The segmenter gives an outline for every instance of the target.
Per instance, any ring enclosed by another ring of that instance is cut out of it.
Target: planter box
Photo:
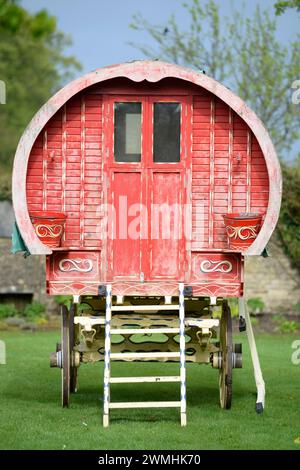
[[[253,242],[256,238],[260,230],[262,223],[262,217],[260,214],[248,213],[231,213],[229,214],[223,215],[224,222],[226,227],[226,232],[227,234],[229,247],[233,249],[242,251],[248,248]]]
[[[46,245],[50,247],[59,247],[60,245],[62,236],[64,232],[66,217],[65,213],[61,213],[46,211],[42,211],[40,212],[36,212],[29,214],[36,233],[40,240]]]

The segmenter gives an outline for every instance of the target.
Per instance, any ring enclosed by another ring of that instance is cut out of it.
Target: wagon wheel
[[[72,358],[73,349],[75,344],[75,336],[74,321],[74,317],[76,314],[76,304],[72,304],[70,310],[69,320],[70,328],[70,335],[69,333],[70,341],[70,350],[71,358]],[[78,370],[73,363],[71,359],[70,365],[70,393],[75,393],[77,390],[77,370]]]
[[[224,300],[222,306],[222,313],[220,325],[220,348],[222,360],[221,367],[219,373],[220,406],[224,409],[230,409],[231,405],[232,395],[232,326],[231,311],[229,306],[226,300]]]
[[[69,407],[70,389],[70,315],[67,307],[63,305],[61,311],[61,335],[62,345],[61,343],[62,351],[62,407]]]

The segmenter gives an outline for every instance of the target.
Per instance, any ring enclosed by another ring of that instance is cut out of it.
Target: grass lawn
[[[111,426],[107,429],[102,428],[102,363],[82,365],[79,370],[79,392],[71,397],[71,408],[65,409],[60,408],[60,370],[49,368],[49,355],[54,349],[60,333],[52,332],[0,332],[0,338],[6,342],[7,354],[7,365],[0,365],[0,449],[170,449],[300,449],[300,445],[294,442],[300,434],[300,408],[299,403],[300,367],[291,363],[291,344],[298,336],[281,336],[259,335],[257,339],[267,390],[265,411],[261,416],[255,413],[255,387],[246,336],[236,335],[235,341],[242,341],[244,348],[244,369],[234,370],[234,385],[232,409],[228,411],[220,410],[218,403],[218,372],[209,366],[189,364],[187,368],[187,380],[188,424],[186,428],[180,428],[179,410],[175,409],[161,409],[111,410]],[[112,386],[112,401],[137,401],[178,399],[179,383],[165,384],[120,384]],[[114,363],[112,369],[113,375],[177,375],[178,364],[136,363],[132,364]]]

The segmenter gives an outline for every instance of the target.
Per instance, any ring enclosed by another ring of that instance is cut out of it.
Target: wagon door
[[[186,170],[185,125],[184,118],[187,107],[185,99],[138,96],[106,96],[104,100],[104,146],[107,201],[110,213],[108,217],[108,235],[106,247],[108,279],[112,281],[120,279],[131,281],[144,281],[170,279],[175,280],[184,279],[184,258],[185,246],[183,217],[184,213],[183,206],[186,202],[185,177]]]
[[[148,103],[149,107],[149,150],[147,164],[147,186],[148,210],[151,215],[149,223],[148,264],[148,275],[150,280],[169,279],[184,279],[185,253],[184,207],[187,201],[186,197],[187,175],[186,119],[188,110],[186,97],[155,97],[149,97]]]

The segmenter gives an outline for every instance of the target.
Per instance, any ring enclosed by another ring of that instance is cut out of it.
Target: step
[[[74,324],[79,324],[84,327],[91,327],[95,325],[104,325],[105,323],[105,319],[104,317],[88,316],[75,316],[74,319]]]
[[[110,383],[146,383],[171,382],[180,382],[181,380],[180,376],[146,376],[144,377],[111,377],[110,379]]]
[[[171,305],[131,305],[121,306],[115,305],[111,307],[111,311],[135,311],[133,312],[140,311],[155,311],[153,312],[160,311],[166,311],[179,310],[179,305],[175,305],[169,304]]]
[[[185,325],[188,327],[197,327],[201,328],[210,329],[214,327],[218,327],[219,325],[219,319],[200,319],[188,318],[189,317],[185,318]]]
[[[176,407],[180,408],[181,406],[181,402],[179,401],[166,401],[158,402],[160,401],[154,402],[156,401],[152,402],[114,402],[109,404],[109,408],[111,409],[132,408],[157,408],[172,407]]]
[[[111,359],[127,359],[152,358],[179,358],[180,356],[180,352],[140,352],[138,353],[134,352],[131,352],[127,353],[111,353],[110,356]]]
[[[179,334],[180,331],[179,328],[166,328],[163,327],[159,328],[135,328],[137,329],[131,328],[123,328],[111,329],[110,333],[113,335],[114,334],[126,335],[139,334],[153,334],[166,333],[170,333]]]

